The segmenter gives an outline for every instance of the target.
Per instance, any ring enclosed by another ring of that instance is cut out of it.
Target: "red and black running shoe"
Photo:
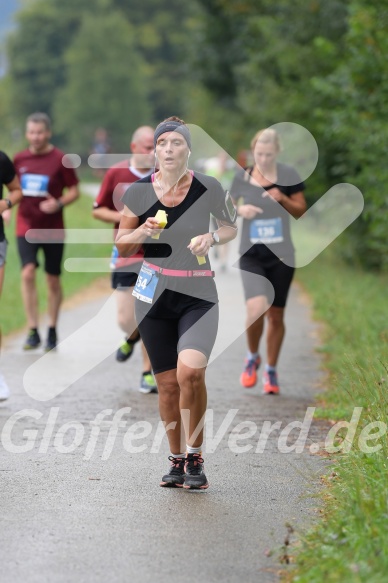
[[[207,489],[209,486],[206,476],[204,472],[204,461],[200,454],[192,454],[188,453],[185,462],[185,474],[184,479],[183,488],[188,489]]]
[[[162,481],[160,482],[160,486],[165,487],[182,487],[184,483],[185,471],[185,466],[186,458],[177,458],[173,456],[169,456],[168,458],[171,462],[171,466],[169,472],[162,477]]]

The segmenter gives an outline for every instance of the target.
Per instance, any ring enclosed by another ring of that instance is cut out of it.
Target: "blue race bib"
[[[282,219],[281,217],[270,219],[257,219],[252,221],[250,225],[250,239],[251,243],[255,244],[259,243],[268,244],[280,243],[284,241]]]
[[[49,176],[36,174],[32,174],[26,173],[21,176],[21,185],[24,196],[35,197],[46,197],[48,194],[48,190]]]
[[[116,267],[117,260],[119,256],[118,250],[116,246],[117,245],[113,245],[112,252],[110,260],[110,269],[114,270]]]
[[[158,274],[153,268],[147,267],[143,264],[139,273],[134,290],[131,294],[141,301],[151,304],[153,300],[155,294],[156,288],[159,278]]]

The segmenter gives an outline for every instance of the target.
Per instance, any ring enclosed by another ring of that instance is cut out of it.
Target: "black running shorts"
[[[121,291],[125,291],[129,288],[135,286],[138,277],[138,273],[126,271],[118,270],[114,270],[116,271],[112,271],[112,275],[111,280],[112,288]]]
[[[218,304],[201,299],[192,297],[166,288],[151,308],[143,302],[136,300],[135,311],[139,331],[150,358],[153,370],[156,374],[177,368],[178,353],[186,349],[193,349],[202,353],[209,359],[217,335],[219,311]]]
[[[257,296],[263,295],[270,299],[272,296],[272,290],[270,285],[268,285],[268,280],[272,285],[275,293],[272,305],[276,307],[285,307],[289,290],[293,277],[295,269],[287,265],[281,260],[275,256],[265,259],[259,258],[254,255],[242,255],[239,263],[244,290],[245,298],[247,300]],[[248,276],[246,272],[262,276],[256,280]]]
[[[43,251],[45,260],[44,267],[46,274],[58,276],[61,274],[61,267],[64,248],[64,243],[60,242],[46,243],[33,243],[26,241],[25,236],[17,237],[17,242],[18,250],[22,266],[33,263],[37,267],[39,267],[39,263],[37,257],[39,249]]]

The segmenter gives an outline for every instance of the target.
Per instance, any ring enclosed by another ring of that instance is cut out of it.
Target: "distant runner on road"
[[[51,120],[45,113],[38,112],[28,116],[26,124],[26,138],[30,147],[15,155],[14,163],[23,189],[23,199],[18,209],[16,228],[18,250],[22,266],[22,297],[30,331],[23,347],[26,350],[36,349],[41,342],[38,326],[39,313],[36,283],[36,270],[39,265],[38,256],[39,249],[43,251],[45,261],[44,265],[48,294],[48,305],[49,327],[45,345],[45,351],[53,350],[57,344],[57,333],[56,329],[62,297],[62,289],[60,280],[62,260],[64,248],[64,229],[63,208],[72,203],[79,197],[78,179],[73,168],[66,167],[63,163],[64,153],[50,143],[51,133]],[[46,230],[45,234],[35,234],[26,238],[26,234],[31,229]]]
[[[97,197],[94,203],[93,216],[101,221],[114,224],[115,237],[119,226],[123,205],[121,199],[128,186],[136,181],[149,175],[153,166],[154,156],[153,135],[155,130],[148,126],[141,126],[133,134],[130,146],[132,154],[130,160],[118,163],[112,167],[106,172]],[[123,258],[119,256],[116,246],[114,246],[111,259],[112,279],[112,288],[116,290],[117,312],[118,324],[127,336],[117,351],[115,359],[119,362],[125,362],[131,357],[135,345],[140,339],[140,335],[137,329],[134,312],[134,305],[135,299],[132,294],[144,255],[141,249],[134,255],[129,258]],[[143,369],[138,390],[143,393],[149,393],[158,392],[152,372],[151,363],[145,348],[142,342]]]
[[[294,248],[291,240],[289,216],[300,217],[306,210],[306,203],[303,192],[305,187],[298,174],[292,167],[276,162],[280,149],[279,136],[273,128],[260,130],[251,141],[254,164],[244,170],[238,171],[231,186],[231,194],[238,206],[238,214],[243,217],[240,246],[240,267],[245,296],[247,313],[246,330],[248,350],[244,368],[240,378],[241,385],[246,388],[252,388],[257,382],[257,371],[261,363],[259,352],[259,345],[264,326],[264,314],[268,323],[267,338],[267,362],[263,375],[263,392],[267,394],[276,394],[280,392],[276,368],[285,332],[284,319],[284,311],[289,290],[294,273]],[[272,306],[268,305],[269,286],[268,281],[272,284],[275,294]],[[249,276],[251,272],[261,277],[255,280]]]

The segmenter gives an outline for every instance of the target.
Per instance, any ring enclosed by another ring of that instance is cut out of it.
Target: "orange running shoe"
[[[259,356],[255,359],[245,359],[245,367],[240,377],[240,382],[243,387],[248,388],[252,388],[257,382],[257,371],[260,366],[261,362],[261,357]]]
[[[278,383],[277,375],[276,371],[264,371],[263,376],[263,393],[266,394],[279,394],[280,390]]]

